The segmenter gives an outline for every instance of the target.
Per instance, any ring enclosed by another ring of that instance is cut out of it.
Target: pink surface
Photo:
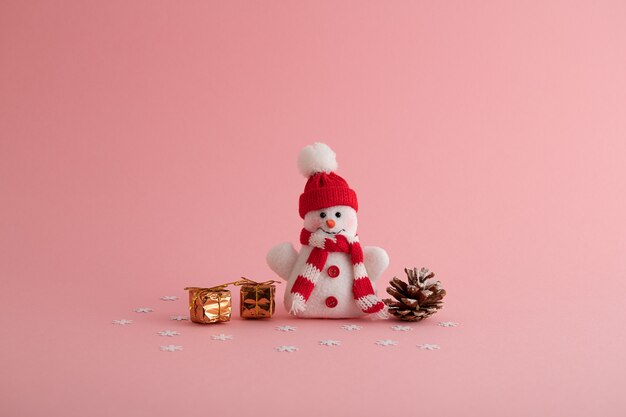
[[[0,416],[158,416],[241,415],[308,416],[321,415],[622,416],[626,414],[625,382],[626,200],[626,6],[624,2],[306,2],[4,1],[0,3],[0,273],[2,282]],[[444,311],[404,333],[391,331],[392,322],[363,322],[359,333],[340,329],[346,321],[306,321],[288,318],[283,309],[269,322],[251,322],[238,319],[217,327],[170,321],[169,314],[186,313],[183,286],[216,284],[243,275],[258,279],[274,278],[264,261],[266,250],[282,240],[297,242],[300,225],[296,202],[305,182],[294,165],[300,147],[316,140],[326,140],[338,153],[339,171],[359,193],[361,242],[384,247],[392,259],[378,288],[405,266],[431,266],[449,291]],[[273,347],[294,344],[300,349],[293,353],[277,353]],[[319,346],[321,339],[341,339],[341,347]],[[160,352],[159,345],[183,345],[181,352]],[[389,338],[400,342],[397,346],[376,346],[374,341]],[[178,337],[159,337],[157,330],[181,330]],[[272,329],[287,323],[299,329],[286,334]],[[213,341],[211,334],[233,334],[233,341]],[[420,343],[437,343],[440,351],[418,350]],[[132,326],[114,326],[112,319],[134,319]],[[457,328],[438,327],[437,321],[459,321]],[[153,307],[153,314],[133,313],[134,307]],[[180,295],[179,302],[160,301],[162,295]]]

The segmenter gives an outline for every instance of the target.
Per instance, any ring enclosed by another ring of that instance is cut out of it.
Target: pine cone
[[[446,295],[446,291],[441,287],[441,282],[434,279],[435,274],[424,268],[404,269],[408,277],[408,284],[405,282],[395,277],[389,282],[391,286],[387,288],[387,292],[395,298],[383,300],[387,306],[390,314],[401,320],[408,321],[418,321],[426,318],[432,315],[444,306],[442,299]]]

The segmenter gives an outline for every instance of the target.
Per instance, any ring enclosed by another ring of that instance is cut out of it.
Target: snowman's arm
[[[389,258],[386,251],[384,249],[377,247],[364,247],[363,251],[364,257],[364,264],[366,269],[368,273],[368,276],[372,282],[375,282],[380,276],[387,268],[389,264]]]
[[[267,253],[266,260],[268,265],[277,275],[285,280],[288,280],[297,259],[298,254],[291,243],[286,242],[275,246]]]

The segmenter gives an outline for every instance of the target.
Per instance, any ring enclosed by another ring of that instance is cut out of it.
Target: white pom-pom
[[[298,162],[298,167],[301,173],[307,178],[317,173],[322,172],[329,173],[335,171],[338,166],[335,152],[327,145],[319,142],[307,146],[302,149],[299,155]]]

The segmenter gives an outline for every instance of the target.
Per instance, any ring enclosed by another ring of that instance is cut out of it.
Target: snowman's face
[[[304,228],[310,232],[321,231],[329,235],[341,234],[350,237],[355,237],[357,229],[357,213],[352,207],[346,206],[335,206],[327,208],[308,212],[304,218]]]

